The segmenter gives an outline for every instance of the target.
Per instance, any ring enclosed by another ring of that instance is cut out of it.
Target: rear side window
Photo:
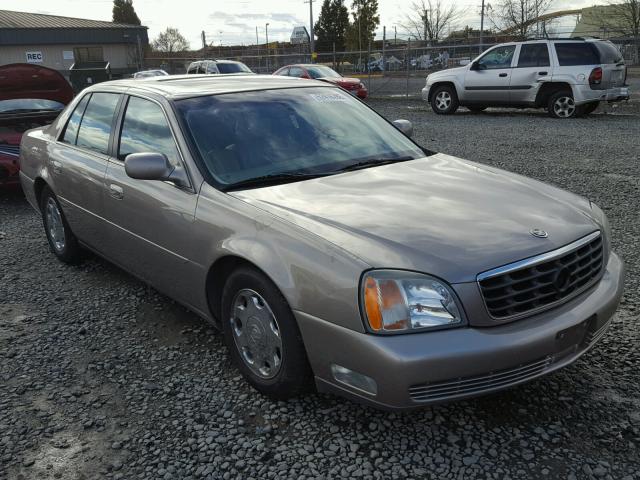
[[[179,158],[178,151],[169,126],[163,111],[160,106],[151,101],[136,97],[131,97],[128,103],[121,132],[118,156],[119,160],[124,160],[126,156],[132,153],[152,152],[165,154],[173,165],[179,164]]]
[[[624,59],[622,55],[618,49],[613,43],[606,41],[601,41],[593,43],[596,47],[600,54],[600,63],[605,64],[613,64],[624,63]]]
[[[198,73],[198,64],[194,64],[196,65],[191,65],[188,67],[187,74],[194,74]]]
[[[590,43],[585,42],[575,43],[562,42],[560,43],[555,43],[555,47],[558,58],[559,64],[561,66],[592,65],[601,63],[598,54],[598,53],[594,46]]]
[[[550,65],[548,48],[546,44],[542,43],[535,44],[522,44],[517,66],[520,68],[529,67],[537,67],[548,66]]]
[[[282,76],[288,76],[289,74],[289,68],[287,67],[282,69],[277,72],[277,75]]]
[[[120,95],[113,93],[93,93],[86,108],[78,131],[76,144],[90,149],[103,154],[107,154],[109,141],[114,114]]]
[[[73,144],[75,145],[77,137],[78,129],[87,104],[88,100],[91,95],[85,95],[77,105],[72,114],[66,126],[64,135],[62,140],[66,143]]]

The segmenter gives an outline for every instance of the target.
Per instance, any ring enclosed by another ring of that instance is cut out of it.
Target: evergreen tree
[[[380,22],[378,10],[378,0],[353,0],[352,9],[353,23],[349,26],[348,43],[352,50],[358,50],[367,51],[370,42],[374,42],[375,32]]]
[[[344,4],[344,0],[324,0],[318,21],[314,27],[314,32],[317,37],[316,50],[320,52],[329,52],[333,50],[334,42],[336,51],[343,51],[346,46],[346,37],[349,26],[349,15],[347,7]]]
[[[113,0],[113,22],[118,23],[134,25],[141,25],[141,22],[139,18],[136,13],[131,0]]]

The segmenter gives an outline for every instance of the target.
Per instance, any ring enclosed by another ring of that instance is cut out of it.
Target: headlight
[[[382,333],[400,333],[409,331],[458,326],[464,323],[462,314],[451,288],[442,281],[427,275],[410,272],[389,270],[377,270],[365,273],[362,281],[361,294],[363,309],[368,325],[372,331]]]

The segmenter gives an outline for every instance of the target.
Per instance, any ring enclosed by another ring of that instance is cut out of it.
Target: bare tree
[[[181,33],[176,28],[168,27],[164,32],[160,33],[156,39],[151,43],[154,50],[162,52],[171,53],[188,50],[190,46],[189,43]]]
[[[553,0],[502,0],[490,10],[489,17],[491,21],[499,31],[499,33],[510,34],[517,36],[521,39],[525,39],[535,31],[538,17],[542,15],[548,10],[551,5]]]
[[[447,29],[455,27],[455,23],[461,16],[461,10],[453,3],[446,5],[440,0],[417,0],[412,2],[409,12],[405,15],[404,19],[400,25],[412,36],[419,40],[423,40],[431,42],[436,42],[441,39],[444,33]]]
[[[616,17],[616,24],[620,29],[623,35],[632,37],[634,41],[634,62],[636,63],[640,62],[639,54],[640,34],[640,0],[619,0],[615,3],[612,3],[610,8],[614,10]]]

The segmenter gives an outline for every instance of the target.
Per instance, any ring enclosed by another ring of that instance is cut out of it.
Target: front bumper
[[[428,101],[429,99],[429,92],[431,87],[429,84],[422,89],[421,94],[422,98],[424,101]]]
[[[319,390],[332,392],[385,409],[408,409],[430,404],[476,396],[500,390],[529,381],[568,365],[576,360],[597,342],[605,332],[619,303],[623,288],[624,266],[618,256],[612,252],[603,278],[596,286],[562,306],[522,320],[499,326],[480,328],[469,327],[430,332],[388,336],[379,336],[352,331],[301,312],[295,312]],[[336,381],[331,371],[332,363],[375,379],[378,394],[372,395]]]

